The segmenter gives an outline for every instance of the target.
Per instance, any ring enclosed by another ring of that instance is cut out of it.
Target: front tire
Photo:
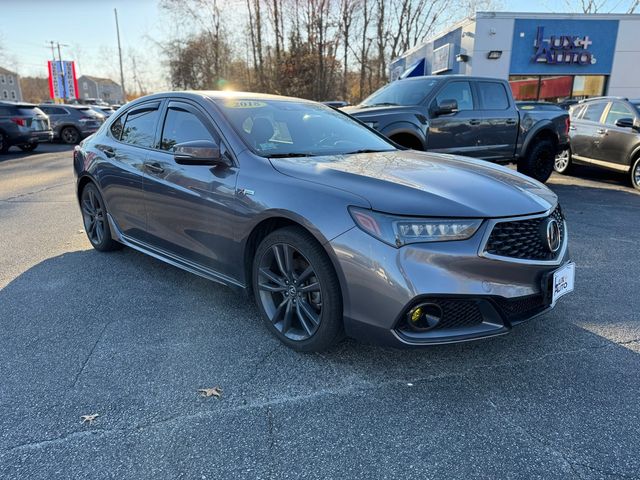
[[[640,191],[640,156],[633,162],[630,174],[630,178],[632,186],[636,189]]]
[[[91,244],[96,250],[105,252],[118,249],[123,246],[112,239],[108,220],[106,207],[104,201],[94,183],[88,183],[82,190],[80,202],[85,232]]]
[[[535,179],[543,183],[547,181],[554,169],[556,152],[554,142],[542,139],[536,141],[524,158],[519,159],[517,166],[518,171]]]
[[[568,148],[559,153],[555,158],[554,166],[554,170],[558,173],[563,174],[569,173],[572,165],[571,160],[571,150]]]
[[[339,282],[332,264],[323,248],[308,232],[298,227],[288,227],[272,232],[260,243],[254,256],[252,282],[255,299],[269,331],[293,350],[308,352],[325,350],[339,341],[343,334],[342,301]]]

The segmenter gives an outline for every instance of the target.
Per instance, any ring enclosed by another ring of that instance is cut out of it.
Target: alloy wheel
[[[77,131],[73,128],[68,127],[62,130],[61,135],[63,141],[68,144],[74,144],[78,143],[79,137]]]
[[[105,218],[104,209],[99,198],[93,188],[85,188],[82,195],[81,208],[83,216],[83,220],[86,232],[91,242],[96,245],[102,244],[105,233]]]
[[[640,187],[640,161],[637,161],[635,165],[635,168],[633,174],[634,182],[636,186]]]
[[[306,340],[315,334],[320,324],[322,316],[322,289],[318,278],[312,265],[298,250],[289,244],[278,243],[271,246],[263,255],[260,261],[258,273],[258,282],[259,298],[267,315],[277,330],[283,335],[291,340],[298,341]]]
[[[556,156],[555,161],[555,171],[562,172],[566,170],[568,166],[570,158],[570,154],[568,149],[565,149]]]

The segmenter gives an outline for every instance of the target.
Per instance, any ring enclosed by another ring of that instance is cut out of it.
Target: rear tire
[[[69,126],[63,128],[60,133],[60,138],[64,144],[72,144],[74,145],[80,143],[80,132],[74,127]]]
[[[530,147],[526,157],[519,159],[517,166],[518,171],[533,178],[538,181],[543,183],[547,181],[554,169],[556,153],[554,143],[549,140],[542,139],[537,141]]]
[[[555,158],[554,167],[554,171],[561,174],[566,174],[570,172],[572,166],[571,157],[571,150],[568,148],[558,154]]]
[[[338,279],[332,264],[323,248],[310,233],[299,227],[286,227],[273,232],[263,239],[255,253],[252,272],[252,285],[255,299],[268,330],[287,346],[297,351],[308,352],[325,350],[339,341],[343,335],[343,315],[341,291]]]
[[[86,184],[81,193],[80,203],[85,231],[91,244],[96,250],[105,252],[123,248],[121,244],[112,239],[107,214],[106,206],[95,184],[90,182]]]
[[[4,133],[0,132],[0,154],[6,154],[10,147],[7,136]]]
[[[640,156],[635,159],[635,160],[632,164],[632,169],[631,167],[630,176],[631,184],[635,189],[640,190]]]
[[[31,152],[35,150],[38,146],[38,144],[36,143],[29,143],[31,144],[27,144],[19,145],[19,147],[22,151],[27,152]]]

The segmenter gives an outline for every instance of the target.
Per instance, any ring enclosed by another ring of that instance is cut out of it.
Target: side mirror
[[[615,121],[615,125],[622,128],[634,128],[634,119],[630,117],[626,117],[624,118],[619,118],[619,119]]]
[[[227,158],[221,155],[219,145],[211,141],[202,140],[186,142],[174,145],[173,149],[174,159],[177,164],[186,165],[209,165],[213,166],[222,165],[229,166],[230,164]]]
[[[456,100],[452,99],[445,99],[437,104],[435,112],[436,115],[442,115],[454,113],[458,111],[458,105]]]

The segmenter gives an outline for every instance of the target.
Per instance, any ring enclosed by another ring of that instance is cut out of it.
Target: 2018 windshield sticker
[[[258,108],[268,106],[265,102],[250,100],[230,100],[225,103],[225,107],[230,108],[242,109],[249,108]]]

